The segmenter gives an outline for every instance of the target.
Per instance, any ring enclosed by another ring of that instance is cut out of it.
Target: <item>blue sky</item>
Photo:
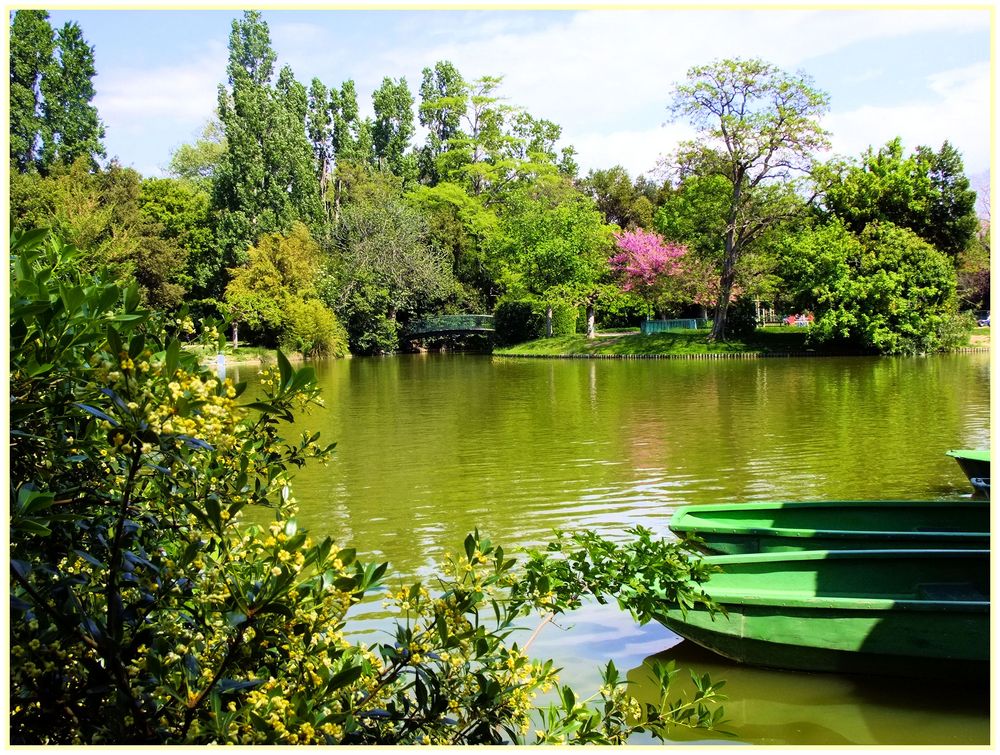
[[[416,95],[422,67],[450,59],[468,80],[487,75],[504,76],[501,94],[511,103],[563,126],[563,142],[576,146],[583,171],[622,164],[634,175],[652,170],[689,132],[683,123],[666,123],[670,89],[689,67],[725,57],[762,57],[789,71],[804,71],[831,96],[831,110],[823,125],[832,133],[833,153],[854,156],[899,134],[908,150],[922,143],[937,147],[947,138],[962,152],[970,178],[985,176],[990,160],[990,23],[988,11],[902,8],[824,10],[805,7],[782,9],[478,10],[470,6],[464,10],[264,10],[280,65],[288,63],[303,83],[317,76],[328,86],[355,79],[363,112],[370,112],[370,94],[384,76],[405,78]],[[174,148],[195,138],[215,106],[217,85],[225,78],[228,33],[238,10],[65,10],[51,12],[53,26],[75,19],[97,55],[96,102],[107,129],[107,152],[146,175],[159,175]]]

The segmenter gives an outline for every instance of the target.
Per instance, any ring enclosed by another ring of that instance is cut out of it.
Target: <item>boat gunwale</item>
[[[697,534],[701,533],[720,534],[744,534],[762,536],[803,538],[818,537],[834,537],[838,538],[861,537],[869,537],[881,539],[917,540],[931,538],[938,540],[978,540],[991,537],[989,532],[918,530],[843,530],[821,529],[797,529],[756,525],[752,527],[740,527],[736,525],[695,526],[682,524],[677,526],[671,525],[671,530],[677,534],[686,533]]]
[[[745,587],[712,586],[710,577],[705,583],[691,583],[721,605],[771,605],[781,607],[835,608],[845,610],[939,610],[943,608],[981,612],[990,610],[990,595],[984,595],[983,600],[927,598],[888,598],[873,594],[868,597],[808,594],[805,589],[779,590],[758,589],[752,594],[748,594]],[[843,560],[857,563],[865,560],[936,559],[945,558],[992,559],[991,549],[936,549],[870,549],[786,551],[715,555],[702,557],[704,563],[718,567],[720,574],[727,574],[724,567],[728,564],[744,564]],[[750,579],[766,577],[764,573],[751,574]],[[743,575],[731,574],[736,579]]]
[[[706,593],[717,603],[724,607],[733,606],[772,606],[782,608],[812,608],[835,609],[846,611],[876,611],[880,613],[896,609],[903,611],[938,611],[945,609],[955,612],[964,611],[977,613],[989,611],[990,602],[988,597],[981,600],[955,600],[904,598],[899,599],[872,597],[866,598],[831,596],[820,596],[806,594],[802,591],[792,592],[771,591],[770,594],[760,593],[751,596],[744,593],[725,590],[712,591],[705,589]],[[689,609],[687,611],[708,609]]]
[[[942,548],[918,549],[861,549],[839,550],[817,550],[774,553],[727,554],[704,556],[702,560],[719,566],[725,562],[736,563],[748,563],[790,560],[799,561],[844,559],[855,560],[863,558],[886,559],[899,559],[908,557],[927,558],[960,558],[991,557],[991,548],[961,550]]]
[[[932,500],[872,500],[818,501],[772,501],[735,503],[689,504],[676,507],[667,527],[675,534],[741,534],[759,536],[779,536],[797,538],[828,536],[836,538],[858,537],[867,538],[891,538],[903,540],[939,539],[959,541],[989,538],[990,531],[926,530],[819,529],[799,527],[782,527],[757,523],[742,523],[738,521],[720,521],[711,517],[714,512],[730,512],[736,510],[759,512],[780,511],[813,511],[827,509],[834,510],[845,508],[882,510],[911,508],[926,509],[977,509],[989,511],[989,501],[970,499],[956,502]]]

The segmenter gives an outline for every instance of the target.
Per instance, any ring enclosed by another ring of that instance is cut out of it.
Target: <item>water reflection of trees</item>
[[[741,499],[871,498],[917,496],[948,486],[963,492],[967,483],[944,451],[988,436],[989,388],[982,378],[986,355],[913,359],[774,359],[743,361],[508,360],[466,355],[421,355],[390,358],[359,358],[316,365],[327,409],[310,413],[300,424],[339,444],[331,466],[307,468],[298,475],[294,490],[302,505],[301,521],[314,530],[352,541],[410,575],[430,569],[444,550],[458,548],[466,533],[477,526],[503,544],[541,543],[555,528],[589,527],[610,536],[637,522],[664,528],[673,504]]]

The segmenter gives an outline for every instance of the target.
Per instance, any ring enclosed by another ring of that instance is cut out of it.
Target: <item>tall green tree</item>
[[[332,178],[334,166],[333,129],[333,114],[328,90],[318,78],[314,78],[309,86],[308,97],[307,130],[313,153],[313,157],[325,215],[331,217],[332,187]]]
[[[88,158],[82,155],[71,165],[56,164],[44,175],[34,171],[12,174],[10,185],[10,206],[13,231],[41,227],[50,228],[78,248],[82,253],[77,262],[84,274],[107,266],[120,281],[138,281],[145,301],[161,310],[168,310],[180,306],[190,282],[186,274],[187,247],[180,244],[161,224],[158,216],[145,213],[141,177],[135,170],[112,163],[107,169],[92,169]]]
[[[346,80],[338,91],[336,88],[330,90],[332,121],[333,149],[336,162],[340,162],[374,165],[374,151],[372,131],[372,124],[366,119],[360,119],[356,88],[354,80]]]
[[[404,201],[401,178],[390,173],[350,165],[350,175],[345,171],[345,198],[339,222],[335,229],[332,280],[324,296],[348,330],[352,352],[369,354],[391,352],[398,348],[398,335],[402,324],[412,317],[431,311],[455,294],[455,282],[450,259],[443,249],[428,243],[425,218]]]
[[[931,186],[931,193],[928,223],[924,231],[916,231],[939,250],[956,260],[964,249],[975,242],[980,226],[976,211],[977,194],[966,175],[961,153],[946,140],[936,154],[927,147],[917,149],[927,167]]]
[[[422,215],[427,225],[427,243],[450,257],[455,278],[459,286],[454,304],[461,312],[491,312],[500,292],[498,283],[491,271],[486,254],[485,242],[495,230],[499,219],[491,208],[486,208],[480,199],[471,195],[460,185],[448,181],[433,186],[421,185],[414,187],[405,197],[406,201]]]
[[[286,231],[299,219],[315,230],[323,218],[319,185],[314,169],[312,149],[305,131],[307,94],[286,66],[282,70],[275,86],[271,83],[275,58],[267,25],[257,11],[247,11],[242,18],[233,22],[229,46],[228,85],[219,87],[219,117],[225,131],[226,149],[217,169],[213,186],[213,204],[219,214],[218,238],[226,252],[228,266],[245,259],[246,249],[263,234]]]
[[[608,226],[590,198],[577,193],[559,201],[537,196],[526,188],[515,196],[503,216],[495,234],[488,242],[492,264],[507,293],[514,297],[526,295],[536,297],[544,303],[546,310],[546,333],[551,336],[553,304],[562,301],[591,308],[602,293],[601,282],[609,276],[608,260],[613,247],[613,228]]]
[[[911,230],[957,263],[958,257],[975,238],[979,225],[975,210],[976,194],[965,175],[961,155],[947,140],[938,152],[922,145],[909,155],[905,155],[901,138],[896,137],[876,151],[870,148],[862,155],[860,162],[839,162],[825,169],[829,172],[823,203],[827,212],[843,220],[854,233],[861,233],[868,224],[875,221],[888,222]]]
[[[404,77],[396,82],[386,76],[379,87],[373,94],[373,105],[375,114],[372,132],[374,154],[380,165],[405,180],[412,180],[416,175],[416,161],[413,155],[409,153],[410,142],[415,132],[413,108],[414,100]]]
[[[201,184],[185,179],[163,178],[146,178],[141,183],[139,199],[142,215],[161,229],[160,236],[176,245],[182,252],[186,260],[186,274],[185,287],[188,301],[203,299],[216,300],[220,298],[225,281],[220,250],[215,238],[214,224],[210,209],[211,195]]]
[[[828,146],[827,136],[818,120],[828,107],[828,95],[814,88],[805,74],[790,75],[761,60],[732,59],[690,68],[686,80],[675,87],[670,109],[674,119],[685,119],[698,131],[697,139],[682,143],[673,159],[683,175],[716,175],[725,179],[729,187],[722,238],[723,250],[718,297],[710,340],[726,339],[726,316],[733,288],[745,254],[767,230],[801,212],[801,203],[793,201],[790,192],[775,189],[776,183],[790,184],[795,177],[810,171],[813,153]]]
[[[421,99],[418,116],[420,125],[428,130],[425,145],[421,148],[419,158],[419,178],[432,186],[441,180],[437,160],[447,147],[449,141],[458,135],[466,105],[465,90],[466,85],[459,72],[450,61],[439,61],[432,67],[423,68],[420,90]]]
[[[44,73],[52,69],[55,45],[53,32],[47,11],[22,9],[15,12],[10,27],[10,63],[9,104],[10,160],[15,170],[25,171],[38,160],[43,125],[40,80]]]
[[[624,167],[617,165],[609,169],[592,170],[581,183],[581,188],[594,199],[599,210],[604,214],[606,221],[623,229],[648,228],[652,226],[654,207],[653,203],[644,191],[645,187],[635,185]]]
[[[93,79],[96,75],[94,49],[86,41],[78,24],[69,21],[57,33],[55,44],[55,59],[41,77],[39,84],[42,100],[43,119],[41,160],[44,167],[58,163],[69,164],[81,157],[87,158],[93,168],[97,166],[97,158],[106,155],[102,141],[105,131],[96,108],[91,103],[95,95]]]
[[[323,266],[323,253],[304,224],[296,222],[287,234],[272,233],[264,235],[248,250],[249,264],[232,270],[232,277],[226,287],[223,307],[232,319],[234,348],[239,344],[239,323],[251,326],[259,343],[288,346],[307,353],[324,353],[331,351],[337,356],[346,352],[346,339],[334,315],[318,297],[317,283]]]

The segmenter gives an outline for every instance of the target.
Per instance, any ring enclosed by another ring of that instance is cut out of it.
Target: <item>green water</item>
[[[972,489],[947,449],[988,447],[990,430],[988,354],[898,359],[834,358],[719,361],[517,360],[484,356],[435,354],[322,362],[315,365],[326,405],[299,422],[339,445],[330,467],[305,468],[294,480],[301,524],[318,534],[328,534],[371,560],[387,560],[401,577],[429,578],[444,550],[458,550],[466,533],[476,527],[507,548],[545,543],[555,529],[588,529],[618,539],[626,527],[641,524],[663,533],[674,507],[681,504],[733,500],[777,500],[964,497]],[[591,605],[545,629],[531,650],[566,667],[563,678],[585,691],[598,685],[597,666],[611,657],[641,685],[643,659],[655,655],[728,680],[730,736],[678,733],[678,739],[783,744],[985,744],[990,740],[988,691],[935,681],[927,684],[744,669],[695,652],[660,625],[640,627],[614,607]],[[374,636],[385,620],[377,603],[359,608],[359,627]],[[234,366],[229,374],[254,384],[256,368]]]

